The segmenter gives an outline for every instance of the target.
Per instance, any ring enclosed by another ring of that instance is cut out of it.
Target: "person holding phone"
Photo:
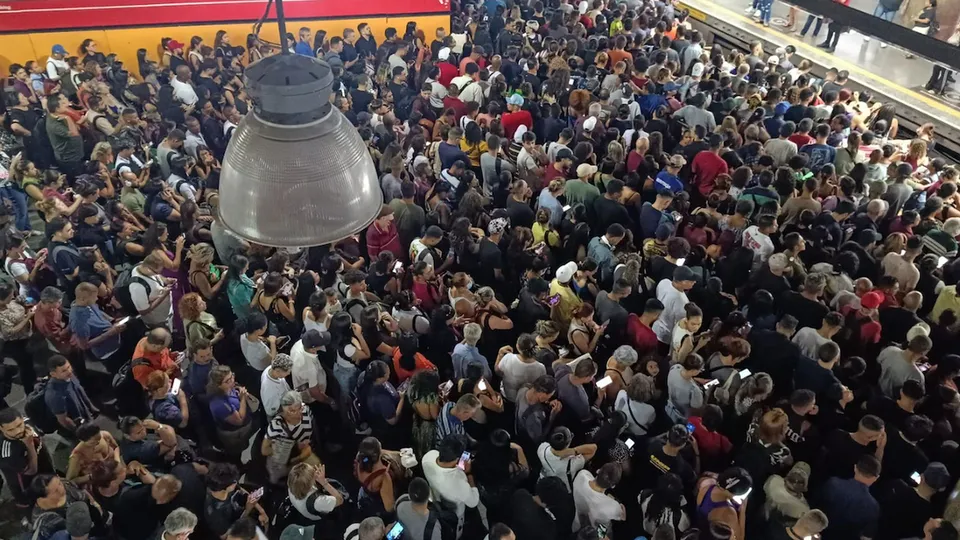
[[[475,508],[481,505],[479,493],[472,476],[472,463],[468,460],[461,465],[461,459],[466,448],[465,438],[458,435],[451,435],[442,439],[436,449],[426,453],[421,461],[424,474],[434,494],[435,502],[453,507],[458,518],[457,531],[457,539],[462,535],[466,507]]]
[[[207,490],[204,502],[204,521],[211,533],[223,538],[234,523],[244,517],[250,517],[257,520],[261,527],[266,527],[269,518],[259,502],[263,494],[261,489],[250,493],[239,486],[240,472],[233,464],[219,463],[212,463],[206,478]]]

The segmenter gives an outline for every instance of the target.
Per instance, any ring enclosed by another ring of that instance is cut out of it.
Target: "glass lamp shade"
[[[244,239],[264,245],[282,247],[307,247],[331,243],[364,229],[378,216],[383,203],[375,166],[359,133],[329,101],[333,80],[329,67],[318,59],[297,55],[278,55],[265,58],[248,67],[245,85],[255,104],[233,133],[222,164],[219,212],[224,225]]]

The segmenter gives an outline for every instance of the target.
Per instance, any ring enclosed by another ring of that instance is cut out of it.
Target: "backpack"
[[[902,207],[903,211],[913,210],[916,211],[924,207],[927,199],[927,194],[925,190],[917,190],[912,193],[905,202]]]
[[[131,415],[140,418],[146,417],[148,411],[146,403],[145,393],[139,382],[134,378],[133,369],[141,365],[148,365],[149,361],[143,358],[135,358],[121,366],[112,381],[112,389],[117,401],[117,409],[119,414],[123,416]]]
[[[431,540],[433,532],[438,525],[440,528],[441,540],[456,540],[459,523],[459,519],[457,515],[455,506],[441,499],[428,503],[429,515],[424,530],[424,535],[423,540]]]
[[[49,377],[45,377],[37,382],[34,388],[25,399],[24,411],[25,415],[35,427],[44,434],[48,434],[56,432],[59,427],[59,423],[56,418],[50,411],[45,402],[45,395],[47,387],[49,381]]]
[[[120,304],[125,313],[130,316],[137,316],[139,312],[132,300],[129,289],[131,284],[137,283],[144,287],[148,295],[150,288],[146,280],[140,277],[132,275],[133,268],[129,268],[122,271],[118,276],[115,282],[114,295]]]
[[[401,121],[405,122],[409,119],[412,109],[413,101],[420,95],[408,91],[403,93],[399,100],[395,103],[394,112],[395,116]]]
[[[440,140],[432,143],[426,148],[425,155],[430,163],[435,176],[439,177],[442,171],[442,163],[439,154],[439,150]]]

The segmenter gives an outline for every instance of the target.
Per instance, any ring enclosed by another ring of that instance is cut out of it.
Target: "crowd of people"
[[[28,395],[21,406],[0,409],[0,468],[30,540],[142,539],[550,540],[569,539],[957,539],[960,411],[958,338],[960,201],[957,168],[932,154],[937,142],[931,125],[902,140],[894,108],[845,87],[846,74],[832,70],[819,80],[793,51],[727,50],[708,44],[671,2],[593,0],[516,2],[453,3],[451,28],[391,28],[375,37],[366,23],[335,36],[301,27],[286,51],[251,34],[241,48],[222,30],[215,41],[164,39],[159,58],[142,49],[134,69],[85,39],[74,56],[58,44],[47,59],[12,66],[0,111],[0,220],[4,258],[0,287],[0,337],[8,364],[0,374],[4,396],[18,383]],[[235,128],[253,108],[244,91],[243,67],[275,53],[317,56],[336,76],[332,103],[359,131],[380,174],[384,205],[370,227],[331,245],[295,250],[256,245],[233,234],[218,218],[220,164]],[[53,463],[47,443],[54,434],[73,448],[66,463]]]

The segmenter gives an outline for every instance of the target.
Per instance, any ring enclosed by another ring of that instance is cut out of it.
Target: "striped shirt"
[[[312,425],[312,417],[308,408],[304,405],[302,421],[296,426],[288,425],[279,412],[270,421],[267,427],[266,438],[270,440],[273,450],[272,457],[280,463],[288,463],[294,448],[302,442],[310,442],[313,430]]]
[[[439,447],[440,443],[448,436],[454,434],[464,435],[465,433],[463,422],[451,413],[455,403],[451,402],[447,402],[443,407],[436,421],[434,448]]]

